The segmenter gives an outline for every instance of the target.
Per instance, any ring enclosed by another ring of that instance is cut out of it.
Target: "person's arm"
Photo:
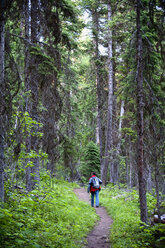
[[[88,185],[87,192],[89,193],[90,192],[90,188],[92,183],[92,178],[90,178]]]
[[[102,184],[102,180],[100,178],[99,180],[99,184]]]
[[[99,185],[103,184],[102,183],[102,180],[100,178],[99,180]],[[99,188],[99,192],[101,189],[101,185]]]
[[[88,184],[87,192],[89,193],[90,191],[90,184]]]

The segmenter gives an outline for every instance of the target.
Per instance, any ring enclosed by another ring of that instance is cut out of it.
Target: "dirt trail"
[[[102,207],[96,208],[96,213],[100,216],[100,220],[96,223],[96,225],[92,231],[89,234],[87,238],[88,244],[86,247],[89,248],[96,248],[94,247],[101,248],[110,248],[109,234],[110,232],[110,226],[112,223],[113,222],[111,218],[108,216],[106,211],[104,207],[100,206]],[[75,194],[77,195],[79,199],[88,202],[90,205],[90,194],[88,194],[84,188],[74,189]]]

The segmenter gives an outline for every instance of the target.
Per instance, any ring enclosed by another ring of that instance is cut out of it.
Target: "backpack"
[[[99,178],[95,177],[93,177],[92,182],[92,187],[96,189],[99,189],[100,185],[99,180]]]

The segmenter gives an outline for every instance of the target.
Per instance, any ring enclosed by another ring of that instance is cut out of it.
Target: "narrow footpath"
[[[109,238],[110,230],[110,225],[111,225],[113,221],[112,220],[108,215],[104,207],[100,206],[102,207],[96,208],[96,213],[99,215],[100,219],[96,224],[94,228],[89,234],[87,238],[87,241],[88,243],[86,247],[89,248],[109,248],[111,247]],[[88,194],[84,188],[79,188],[74,190],[75,194],[77,195],[80,200],[88,202],[90,205],[90,194]]]

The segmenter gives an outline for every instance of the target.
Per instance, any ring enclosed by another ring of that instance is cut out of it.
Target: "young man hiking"
[[[102,181],[97,177],[96,176],[96,175],[93,171],[92,175],[89,180],[87,192],[89,192],[87,193],[91,192],[91,206],[94,207],[94,197],[96,197],[96,207],[99,207],[99,192],[101,189],[100,184],[102,184]]]

